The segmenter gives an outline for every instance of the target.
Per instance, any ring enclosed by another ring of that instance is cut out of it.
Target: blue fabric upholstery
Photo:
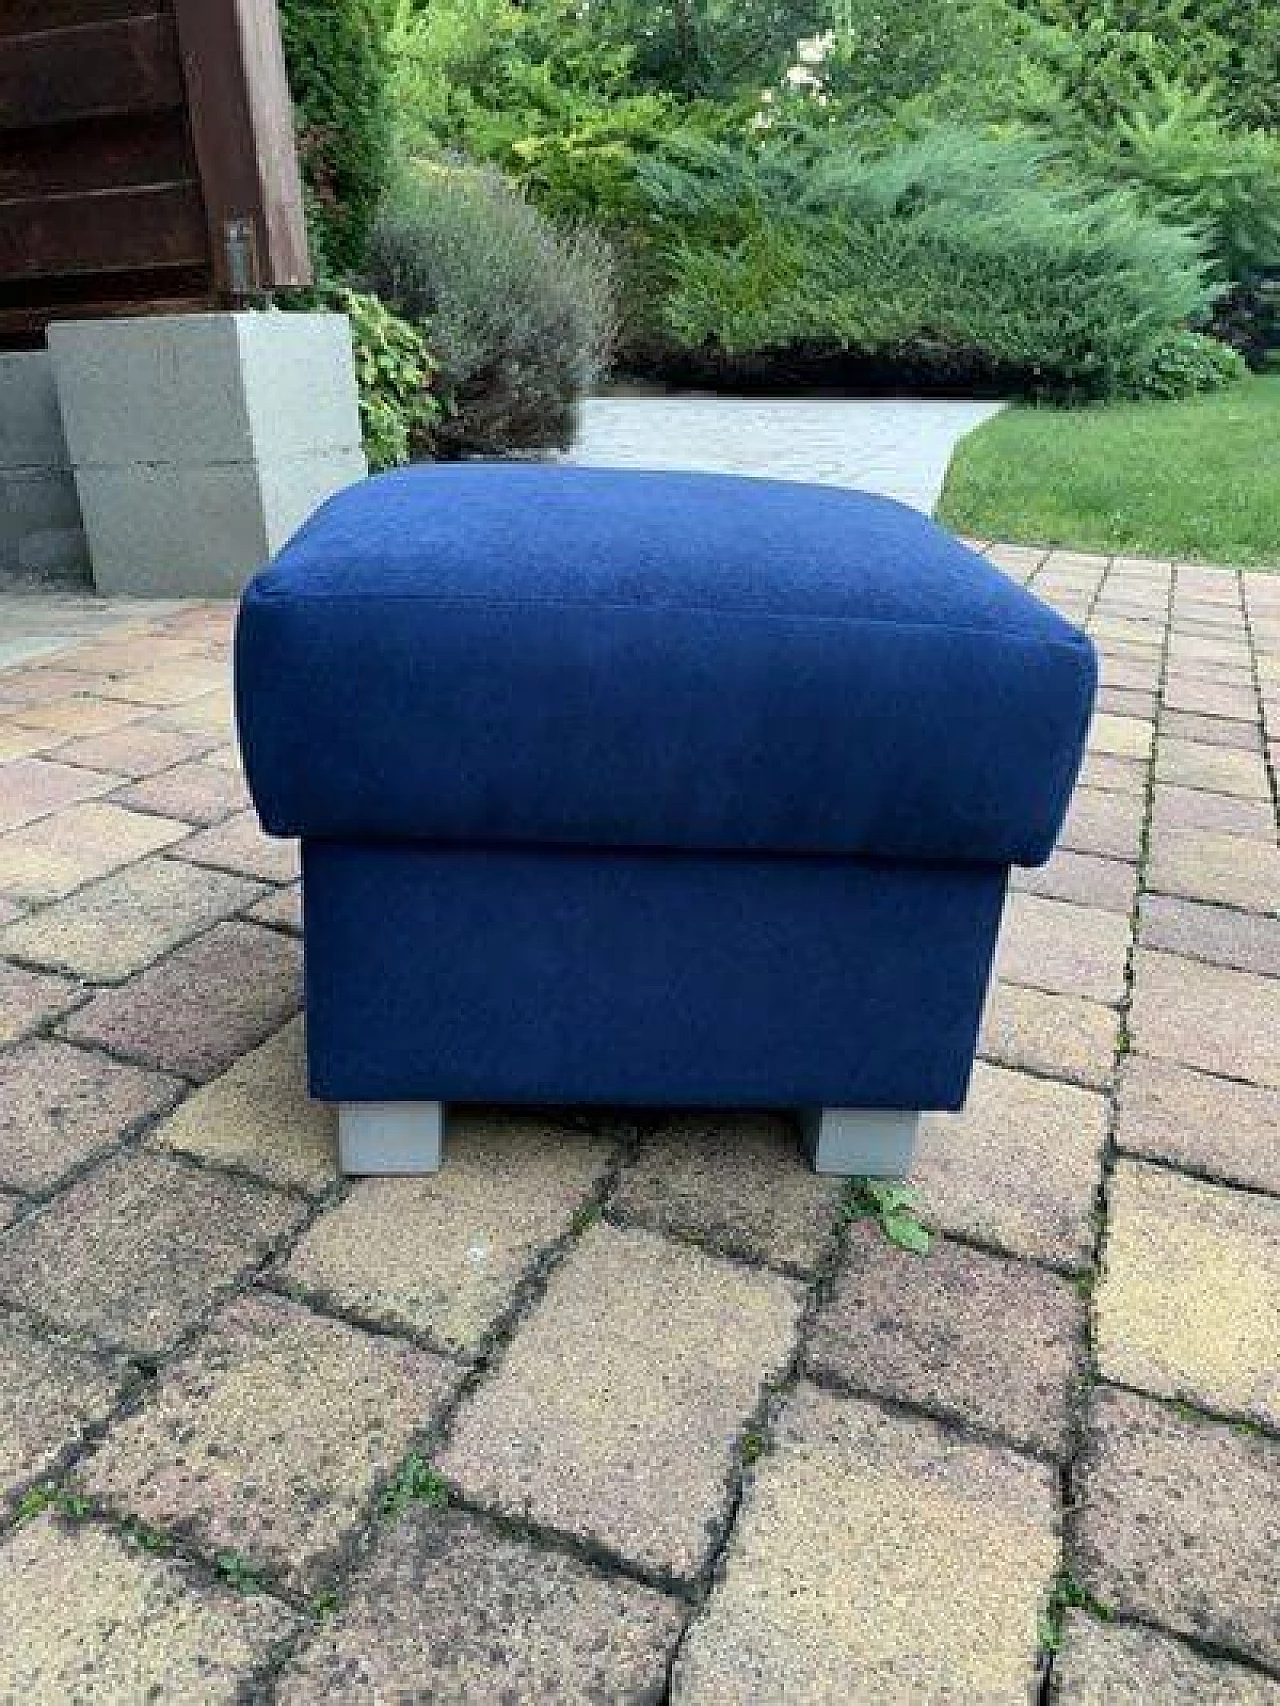
[[[411,468],[359,484],[332,498],[245,592],[237,637],[238,716],[249,782],[267,830],[329,839],[831,853],[942,861],[1040,862],[1050,854],[1078,769],[1096,681],[1092,645],[1075,628],[920,515],[884,499],[826,488],[716,476],[510,465]]]
[[[312,1094],[332,1100],[396,1099],[673,1106],[955,1108],[967,1087],[1006,874],[996,867],[890,864],[852,859],[308,843],[304,843],[307,1024]]]

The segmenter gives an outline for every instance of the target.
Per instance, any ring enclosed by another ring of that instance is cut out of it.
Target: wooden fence
[[[213,306],[310,279],[290,106],[274,0],[0,0],[0,348],[37,345],[50,318]]]

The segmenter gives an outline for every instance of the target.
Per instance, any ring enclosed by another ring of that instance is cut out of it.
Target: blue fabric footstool
[[[721,476],[518,465],[416,467],[369,480],[333,497],[244,592],[236,644],[238,720],[249,785],[267,833],[302,838],[309,1073],[312,1095],[339,1103],[342,1164],[348,1172],[428,1171],[439,1165],[442,1104],[467,1102],[794,1109],[805,1115],[815,1165],[825,1172],[904,1172],[919,1110],[958,1108],[967,1090],[1009,867],[1049,857],[1075,783],[1096,687],[1095,653],[1083,634],[920,515],[885,499],[821,487]]]

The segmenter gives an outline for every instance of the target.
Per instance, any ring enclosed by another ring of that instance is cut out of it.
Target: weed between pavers
[[[253,1595],[263,1591],[262,1577],[258,1569],[236,1552],[228,1551],[217,1554],[214,1561],[218,1573],[231,1588],[245,1595]]]
[[[1070,1609],[1080,1609],[1105,1622],[1113,1620],[1115,1614],[1113,1608],[1099,1600],[1076,1580],[1069,1567],[1063,1566],[1055,1580],[1048,1603],[1039,1620],[1038,1631],[1040,1647],[1046,1652],[1057,1653],[1061,1648],[1066,1611]]]
[[[50,1483],[28,1489],[17,1505],[16,1522],[21,1525],[48,1510],[74,1521],[82,1520],[91,1514],[92,1506],[89,1499],[57,1484]]]
[[[413,1453],[406,1458],[395,1479],[382,1494],[381,1509],[385,1515],[398,1516],[410,1503],[421,1502],[437,1508],[444,1508],[449,1502],[448,1485],[420,1454]]]
[[[918,1215],[919,1193],[914,1187],[892,1180],[863,1178],[849,1180],[844,1210],[846,1219],[873,1218],[885,1237],[896,1246],[915,1254],[928,1254],[932,1236]]]

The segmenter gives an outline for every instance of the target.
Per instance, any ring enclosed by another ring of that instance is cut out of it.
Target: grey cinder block
[[[47,334],[67,444],[83,508],[96,585],[105,592],[176,596],[232,596],[328,495],[365,475],[349,324],[343,315],[268,312],[152,316],[57,323]]]

